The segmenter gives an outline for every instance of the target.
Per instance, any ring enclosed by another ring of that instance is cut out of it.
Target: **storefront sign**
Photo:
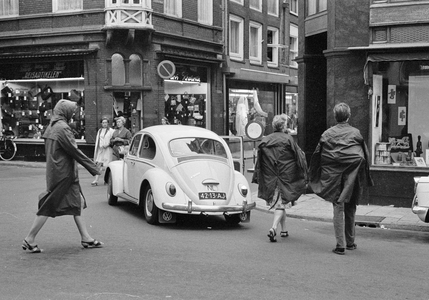
[[[0,69],[0,78],[8,80],[21,79],[53,79],[64,78],[79,77],[83,75],[84,71],[83,61],[62,61],[58,62],[48,62],[7,64],[3,65]]]

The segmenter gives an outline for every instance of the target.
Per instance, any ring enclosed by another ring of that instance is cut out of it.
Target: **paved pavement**
[[[397,229],[429,232],[429,223],[422,222],[411,210],[411,208],[404,208],[389,206],[361,205],[357,207],[356,222],[357,226],[377,227],[387,229]],[[294,205],[286,210],[288,217],[310,220],[332,222],[333,211],[332,204],[326,201],[314,194],[302,195]],[[0,171],[2,165],[9,165],[22,167],[45,168],[45,162],[14,161],[0,161]],[[256,209],[262,211],[269,213],[274,213],[266,205],[264,200],[257,197],[257,192],[253,192],[252,197],[257,203]],[[251,190],[255,190],[253,187]]]

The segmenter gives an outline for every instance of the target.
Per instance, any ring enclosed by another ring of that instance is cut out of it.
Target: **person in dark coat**
[[[274,218],[272,226],[269,231],[268,236],[271,242],[276,242],[276,231],[279,223],[281,227],[281,237],[288,237],[288,232],[286,229],[286,207],[288,203],[296,201],[306,191],[307,171],[307,165],[304,153],[287,132],[287,124],[288,118],[286,114],[276,115],[273,119],[273,123],[274,132],[268,136],[264,137],[258,147],[258,154],[252,181],[254,183],[258,183],[258,197],[265,200],[270,209],[274,208]]]
[[[74,136],[69,124],[76,110],[76,103],[68,100],[60,100],[54,108],[54,114],[48,127],[43,135],[45,142],[46,164],[46,174],[47,190],[39,196],[38,212],[31,228],[23,243],[22,248],[33,253],[40,253],[42,250],[34,243],[36,236],[49,217],[54,218],[58,216],[68,215],[72,215],[80,233],[81,237],[81,245],[85,248],[101,247],[103,244],[90,236],[88,232],[84,221],[81,215],[82,209],[86,208],[86,202],[83,196],[79,181],[78,172],[78,163],[85,167],[93,176],[100,174],[100,170],[82,151],[78,149]]]
[[[333,220],[336,239],[336,246],[333,250],[333,252],[340,255],[345,254],[345,249],[352,250],[356,249],[355,238],[355,218],[356,208],[363,194],[363,189],[366,183],[371,187],[373,184],[369,171],[369,153],[365,142],[359,130],[351,126],[348,122],[351,115],[350,107],[344,103],[340,103],[335,106],[333,111],[337,124],[327,130],[323,133],[310,161],[309,176],[309,185],[316,194],[328,201],[333,203]]]

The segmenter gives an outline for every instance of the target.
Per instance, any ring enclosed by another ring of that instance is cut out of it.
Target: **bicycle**
[[[17,150],[16,144],[14,143],[13,139],[17,138],[16,137],[13,133],[5,133],[2,135],[0,135],[0,157],[2,160],[9,161],[13,159],[15,157]]]

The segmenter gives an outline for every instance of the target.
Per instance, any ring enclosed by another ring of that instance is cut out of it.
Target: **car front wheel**
[[[144,214],[146,221],[150,224],[157,224],[158,222],[158,208],[156,207],[153,192],[150,186],[150,185],[145,189],[144,198]]]
[[[110,173],[108,178],[108,182],[107,195],[108,204],[112,206],[116,205],[118,200],[118,197],[114,196],[113,193],[113,183],[112,174]]]

